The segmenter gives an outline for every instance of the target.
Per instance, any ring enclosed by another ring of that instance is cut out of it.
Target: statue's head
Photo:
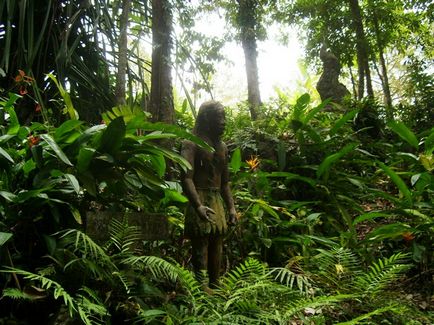
[[[219,138],[223,134],[225,127],[225,113],[223,105],[217,101],[212,100],[203,103],[200,107],[196,120],[195,126],[194,130],[197,135],[203,135],[208,136],[214,138]]]

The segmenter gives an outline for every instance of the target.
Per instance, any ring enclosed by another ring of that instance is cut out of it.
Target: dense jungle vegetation
[[[237,0],[195,1],[163,0],[0,0],[0,324],[415,324],[434,324],[434,150],[433,3],[428,0]],[[224,59],[221,48],[226,42],[235,41],[244,50],[247,82],[246,97],[226,108],[227,123],[224,138],[229,150],[231,184],[239,220],[226,236],[221,282],[212,295],[205,293],[191,271],[190,243],[183,236],[184,212],[188,203],[179,183],[180,172],[190,166],[179,153],[180,143],[186,138],[206,148],[207,144],[189,132],[194,124],[198,102],[213,97],[212,83],[217,63]],[[330,85],[344,90],[345,97],[320,99],[314,85],[277,92],[270,100],[262,100],[257,44],[267,39],[267,29],[273,22],[283,30],[298,30],[304,41],[307,75],[320,76],[327,68],[321,63],[320,52],[333,54],[342,84]],[[167,219],[167,234],[144,239],[142,229],[127,216],[132,214]],[[195,27],[195,20],[217,12],[225,22],[219,37],[207,35]],[[107,213],[113,215],[110,222],[91,230],[91,216]],[[152,53],[146,56],[142,43],[152,43]]]

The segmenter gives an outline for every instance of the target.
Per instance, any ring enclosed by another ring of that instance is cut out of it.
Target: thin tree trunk
[[[383,44],[380,37],[380,30],[379,26],[378,19],[375,9],[374,8],[372,15],[376,37],[377,46],[378,46],[380,66],[381,66],[381,78],[383,91],[385,100],[386,110],[387,115],[388,119],[393,119],[392,104],[392,100],[390,90],[390,86],[388,76],[386,63],[384,57],[384,51]]]
[[[127,37],[128,27],[128,21],[131,3],[131,0],[123,0],[122,5],[122,13],[120,19],[120,29],[118,61],[118,69],[116,79],[115,93],[116,101],[118,105],[122,105],[126,103],[125,87],[126,79],[128,56],[128,41]]]
[[[152,121],[157,122],[174,123],[174,114],[173,93],[171,69],[171,56],[172,44],[171,40],[172,22],[171,10],[169,1],[165,0],[152,0],[152,45],[153,43],[152,60],[151,88],[150,111],[152,115]]]
[[[238,0],[239,8],[238,15],[240,26],[240,32],[241,40],[244,52],[247,81],[248,91],[248,100],[250,112],[252,120],[257,120],[259,113],[259,107],[262,105],[260,93],[258,72],[257,59],[257,47],[255,29],[256,24],[254,11],[255,9],[255,0]]]
[[[357,91],[354,75],[350,64],[349,66],[349,71],[352,85],[353,95],[354,98],[357,98]]]
[[[366,87],[368,96],[373,97],[373,92],[372,83],[369,66],[368,46],[364,30],[361,12],[358,0],[349,0],[349,4],[352,16],[353,25],[356,35],[356,43],[357,57],[359,78],[358,91],[358,99],[362,99],[364,95],[365,83],[365,77],[366,79]]]

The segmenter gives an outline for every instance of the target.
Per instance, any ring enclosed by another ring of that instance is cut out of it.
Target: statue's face
[[[219,109],[211,115],[209,128],[212,135],[219,137],[224,133],[226,122],[225,117],[225,113],[223,109]]]

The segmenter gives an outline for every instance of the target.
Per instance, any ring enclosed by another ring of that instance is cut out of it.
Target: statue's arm
[[[188,141],[184,141],[182,145],[181,154],[190,164],[192,168],[188,170],[182,174],[181,181],[184,192],[192,205],[200,217],[212,222],[208,215],[210,213],[215,213],[212,209],[203,205],[198,194],[193,180],[195,167],[195,158],[196,150],[195,146],[192,142]]]
[[[224,147],[224,160],[222,173],[221,184],[221,194],[224,201],[228,210],[229,218],[230,223],[235,223],[237,215],[233,198],[232,193],[230,187],[229,177],[228,158],[227,148],[225,144]]]

